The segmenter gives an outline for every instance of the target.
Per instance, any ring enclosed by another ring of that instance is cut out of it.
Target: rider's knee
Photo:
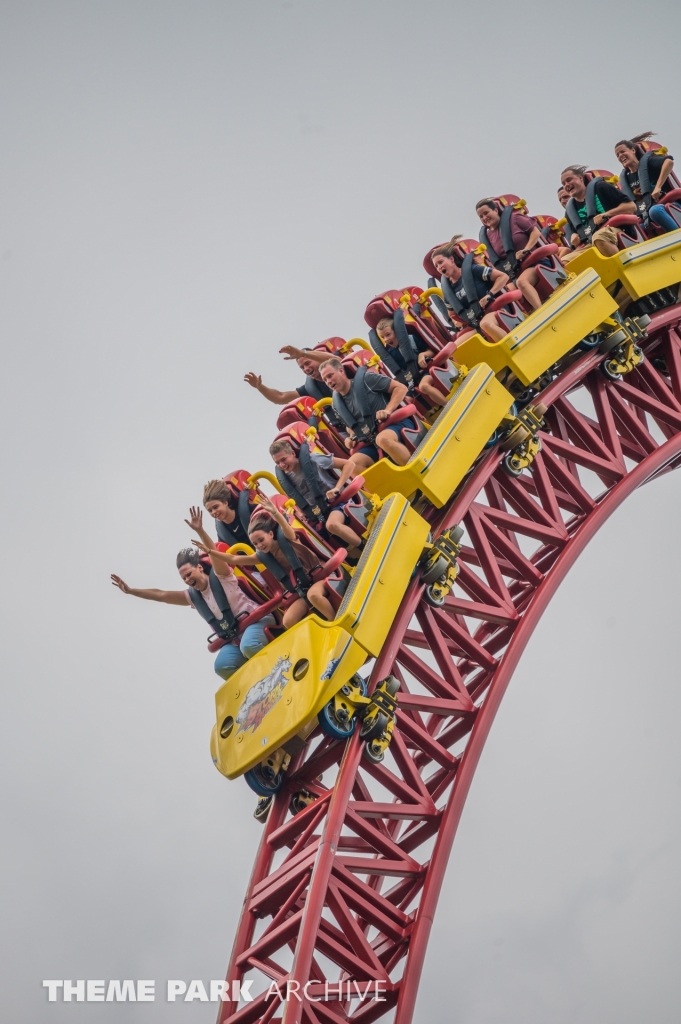
[[[227,644],[218,651],[214,664],[214,670],[216,674],[224,680],[228,680],[234,672],[244,664],[246,659],[238,647],[232,644]]]

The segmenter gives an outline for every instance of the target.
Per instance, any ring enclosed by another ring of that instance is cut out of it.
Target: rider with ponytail
[[[660,201],[665,194],[674,189],[674,184],[668,180],[674,165],[673,157],[663,151],[657,153],[644,150],[641,144],[651,139],[655,133],[646,131],[628,140],[620,140],[615,147],[615,154],[623,169],[620,179],[620,188],[635,201],[645,222],[649,220],[661,228],[663,232],[675,230],[679,227],[666,208]]]
[[[444,299],[454,323],[459,323],[453,314],[457,311],[457,307],[465,309],[477,303],[482,312],[504,290],[510,279],[508,275],[492,267],[473,263],[471,270],[477,295],[468,295],[462,279],[462,268],[464,259],[458,246],[463,235],[455,235],[448,243],[433,250],[431,254],[432,263],[440,275]],[[493,341],[501,341],[506,335],[493,313],[489,313],[480,317],[479,326]]]

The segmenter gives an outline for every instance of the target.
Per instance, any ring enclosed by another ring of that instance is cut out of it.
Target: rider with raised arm
[[[244,381],[257,390],[269,401],[278,405],[286,405],[302,397],[311,397],[318,401],[323,398],[330,398],[332,393],[322,381],[319,371],[319,364],[328,358],[328,352],[319,352],[312,350],[298,349],[293,346],[285,346],[279,351],[284,352],[294,351],[296,355],[287,358],[294,358],[299,366],[306,376],[304,384],[294,389],[283,391],[263,385],[261,376],[251,372],[245,374]]]
[[[295,500],[301,510],[311,520],[324,525],[328,533],[339,538],[346,547],[351,558],[359,557],[359,537],[345,522],[344,505],[330,509],[330,503],[336,499],[355,474],[355,465],[352,459],[341,459],[329,454],[310,452],[304,441],[298,456],[290,442],[281,438],[271,445],[269,451],[275,464],[277,478],[288,495]],[[333,473],[333,469],[341,471],[338,478]]]
[[[356,473],[360,472],[379,459],[379,447],[398,465],[406,465],[412,455],[400,439],[400,431],[405,428],[416,430],[416,423],[410,417],[381,429],[381,425],[396,411],[407,395],[408,390],[405,384],[378,373],[370,372],[361,366],[351,380],[347,375],[342,361],[335,356],[322,363],[321,371],[324,382],[334,391],[333,408],[348,428],[347,446],[351,449],[360,441],[366,441],[366,446],[352,455]]]
[[[474,283],[479,295],[468,295],[462,279],[463,258],[458,247],[463,236],[455,235],[450,242],[435,249],[431,254],[432,263],[440,275],[444,298],[452,320],[458,326],[459,322],[454,314],[456,304],[467,309],[477,301],[482,311],[503,292],[510,279],[508,275],[490,266],[484,266],[474,263],[471,269]],[[480,320],[480,327],[494,341],[502,341],[506,335],[493,313],[487,313]]]
[[[419,390],[432,405],[440,407],[446,403],[446,397],[433,386],[432,378],[427,372],[427,368],[433,357],[433,353],[424,343],[419,344],[420,339],[416,339],[405,331],[405,340],[409,347],[409,353],[412,358],[407,362],[401,349],[395,329],[394,317],[384,317],[376,324],[375,333],[379,343],[370,335],[372,345],[397,380],[409,386],[417,385]]]
[[[619,231],[607,223],[611,217],[621,214],[636,214],[636,204],[628,199],[624,193],[614,185],[602,178],[598,178],[593,185],[594,204],[596,213],[591,216],[588,209],[587,196],[586,165],[571,165],[562,172],[561,183],[570,196],[566,209],[568,220],[567,232],[571,230],[570,241],[575,250],[563,257],[563,263],[569,262],[584,250],[586,246],[593,244],[601,254],[607,257],[617,255]]]
[[[615,145],[615,154],[624,169],[620,177],[620,183],[624,192],[635,200],[645,224],[649,220],[666,232],[676,230],[679,226],[667,210],[661,200],[663,196],[675,187],[669,180],[674,164],[674,157],[664,152],[659,153],[651,152],[642,154],[638,144],[647,141],[655,134],[650,131],[635,136],[630,140],[622,140]]]
[[[238,566],[253,566],[264,563],[275,575],[288,577],[288,590],[299,595],[284,612],[283,627],[289,628],[304,618],[312,607],[328,620],[332,620],[336,614],[326,595],[326,583],[322,580],[314,582],[307,586],[301,585],[301,579],[306,576],[308,582],[313,571],[321,566],[319,557],[297,539],[295,531],[284,516],[269,499],[263,496],[251,520],[249,534],[255,553],[251,555],[215,551],[210,537],[202,537],[200,542],[194,541],[197,547],[209,553],[213,563],[217,562],[225,567]],[[277,567],[285,572],[278,572]]]
[[[243,593],[229,564],[215,559],[217,554],[213,541],[203,528],[201,510],[192,506],[189,520],[184,520],[199,536],[202,549],[209,554],[212,568],[207,573],[198,552],[192,548],[182,549],[177,556],[176,563],[180,576],[189,589],[182,590],[138,589],[129,587],[119,576],[111,574],[112,583],[124,593],[145,599],[178,606],[195,608],[206,621],[217,638],[227,641],[217,653],[214,665],[215,672],[223,679],[228,679],[235,671],[269,642],[265,632],[266,627],[275,625],[274,616],[268,615],[246,627],[239,636],[238,623],[258,610],[258,604]]]
[[[492,197],[478,201],[476,211],[482,224],[481,239],[491,251],[490,256],[492,262],[515,279],[517,286],[532,309],[538,309],[543,303],[535,287],[539,281],[539,274],[535,266],[518,273],[522,262],[535,247],[545,244],[540,228],[533,219],[510,207],[501,209],[498,201]],[[512,250],[507,251],[504,241],[506,225],[502,221],[505,217],[509,219],[508,228],[509,239],[512,243]]]

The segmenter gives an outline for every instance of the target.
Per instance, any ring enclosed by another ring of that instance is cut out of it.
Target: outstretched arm
[[[221,551],[214,547],[209,547],[200,541],[194,540],[191,542],[200,550],[208,554],[215,572],[221,575],[229,574],[232,566],[247,565],[254,565],[258,563],[260,559],[257,553],[250,555],[237,555]]]
[[[320,364],[326,361],[332,357],[332,353],[326,350],[304,350],[292,345],[286,345],[279,349],[280,354],[284,354],[286,360],[295,360],[303,358],[309,359]]]
[[[285,405],[296,400],[300,397],[296,390],[282,391],[268,387],[262,383],[262,376],[249,372],[244,377],[244,381],[257,390],[269,401],[274,404]]]
[[[112,584],[120,589],[123,593],[145,599],[168,604],[189,607],[186,597],[185,591],[170,591],[151,588],[149,589],[137,589],[129,587],[119,576],[111,573],[111,578]]]

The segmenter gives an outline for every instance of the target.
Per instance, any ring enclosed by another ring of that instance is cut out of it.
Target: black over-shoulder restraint
[[[498,255],[489,241],[487,229],[483,226],[479,234],[480,241],[486,246],[489,259],[495,268],[502,271],[510,276],[514,276],[517,271],[518,263],[515,253],[512,235],[512,226],[511,222],[512,216],[516,212],[512,206],[505,206],[501,213],[499,229],[504,252],[502,256]]]
[[[626,168],[624,168],[619,177],[619,188],[626,195],[628,199],[635,202],[640,216],[645,217],[652,203],[652,184],[650,180],[649,161],[653,153],[647,151],[638,163],[638,178],[641,195],[636,197],[628,181]]]
[[[229,642],[237,637],[238,633],[237,621],[231,609],[225,591],[212,568],[209,574],[209,585],[216,603],[220,610],[221,618],[217,619],[200,592],[195,588],[189,588],[189,593],[193,606],[201,616],[209,625],[215,635]]]
[[[286,593],[295,593],[304,599],[313,581],[305,570],[293,547],[284,535],[281,526],[277,526],[276,539],[282,552],[290,565],[296,584],[292,583],[289,571],[280,565],[274,555],[260,551],[257,552],[259,559],[279,582]]]
[[[478,327],[480,318],[483,312],[478,302],[489,291],[485,287],[483,282],[478,283],[473,273],[474,257],[472,253],[468,253],[464,257],[461,269],[461,279],[466,295],[466,299],[463,303],[456,294],[454,285],[444,276],[440,282],[445,300],[458,316],[472,326]]]
[[[405,369],[397,362],[391,349],[383,344],[374,328],[369,331],[370,344],[383,363],[389,368],[394,377],[406,385],[409,390],[413,390],[418,377],[418,348],[407,330],[404,320],[404,314],[402,309],[398,309],[395,313],[393,319],[394,330],[398,343],[398,350],[406,365]]]
[[[308,395],[318,401],[326,397],[329,397],[330,389],[326,389],[321,383],[311,376],[307,375],[305,379],[305,388]]]
[[[596,186],[603,180],[601,177],[591,178],[586,187],[586,193],[584,202],[578,204],[574,198],[570,198],[567,204],[565,212],[573,233],[577,234],[582,242],[590,242],[594,229],[593,219],[598,213],[596,205]],[[577,212],[579,206],[586,205],[587,222],[583,222]]]
[[[353,398],[361,414],[361,419],[356,419],[343,398],[338,392],[334,392],[333,401],[333,407],[342,420],[355,434],[360,439],[373,443],[377,431],[376,412],[386,407],[388,399],[382,394],[372,391],[365,385],[366,367],[359,367],[351,383]]]
[[[230,526],[216,519],[216,530],[219,540],[229,546],[239,543],[250,544],[248,529],[251,514],[255,506],[251,505],[248,500],[248,492],[244,490],[239,493],[235,520]]]
[[[295,485],[290,476],[283,471],[280,467],[276,467],[275,474],[285,493],[296,502],[299,507],[305,514],[323,524],[329,511],[329,503],[325,493],[327,489],[321,479],[317,465],[312,457],[307,444],[303,443],[300,448],[299,457],[300,466],[311,496],[312,494],[313,503],[306,499]]]

